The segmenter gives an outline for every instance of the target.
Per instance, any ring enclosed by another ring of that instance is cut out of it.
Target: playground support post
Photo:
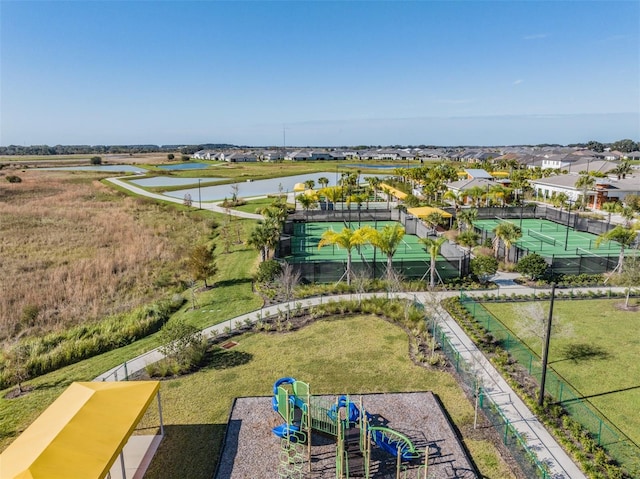
[[[552,322],[556,283],[552,283],[552,287],[548,320],[546,327],[545,344],[543,352],[541,377],[540,386],[540,391],[538,401],[539,406],[543,406],[545,387],[548,357],[548,353],[550,344],[550,341]]]

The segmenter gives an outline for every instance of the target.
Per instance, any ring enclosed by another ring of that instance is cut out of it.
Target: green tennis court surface
[[[474,222],[474,226],[482,231],[491,232],[501,223],[510,222],[521,228],[522,236],[514,245],[519,248],[531,252],[535,252],[543,256],[550,257],[610,256],[617,255],[620,251],[620,246],[618,242],[603,241],[597,249],[596,244],[598,236],[590,233],[577,231],[564,225],[541,219],[504,219],[496,217],[495,219],[485,219]]]
[[[328,245],[318,249],[318,245],[324,232],[331,229],[337,233],[350,226],[348,222],[319,222],[317,223],[295,223],[294,228],[294,236],[292,237],[291,254],[293,262],[306,261],[345,261],[347,257],[347,251],[339,246]],[[429,255],[424,249],[417,236],[413,235],[405,235],[394,256],[394,260],[419,260],[430,261]],[[386,256],[369,244],[365,244],[352,249],[352,261],[386,261]],[[352,221],[350,225],[352,230],[367,226],[380,230],[388,225],[398,224],[392,221],[364,222]]]

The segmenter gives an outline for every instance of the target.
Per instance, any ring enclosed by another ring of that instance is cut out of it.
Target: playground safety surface
[[[428,478],[451,479],[469,479],[479,477],[460,443],[438,399],[430,392],[398,393],[352,395],[349,399],[358,405],[361,397],[363,408],[383,424],[409,437],[416,447],[424,453],[426,446],[430,445]],[[270,396],[241,398],[235,400],[231,412],[216,479],[248,479],[277,477],[281,447],[279,439],[270,430],[284,421],[273,409]],[[307,479],[335,478],[335,438],[315,433],[312,437],[312,471],[303,475]],[[396,458],[374,447],[372,447],[371,477],[378,479],[392,479],[396,477]],[[417,468],[425,462],[423,457],[414,464],[408,464],[406,479],[416,478]],[[334,396],[319,396],[329,401],[335,400]],[[349,477],[363,477],[353,474]]]

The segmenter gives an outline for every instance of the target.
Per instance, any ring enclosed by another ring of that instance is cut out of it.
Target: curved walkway
[[[448,339],[467,363],[474,364],[483,384],[487,395],[498,405],[515,428],[525,437],[530,448],[536,452],[539,460],[548,465],[551,479],[582,479],[586,477],[548,431],[544,427],[457,323],[438,303],[441,299],[460,295],[455,291],[433,293],[424,292],[410,293],[394,293],[392,297],[412,299],[421,302],[431,314],[436,314],[439,318],[441,327]],[[371,293],[362,295],[352,294],[309,298],[304,300],[274,305],[232,318],[203,330],[205,337],[214,337],[229,331],[240,329],[261,319],[276,315],[288,307],[294,309],[298,303],[305,307],[343,299],[368,298],[378,296],[389,296],[388,294]],[[164,357],[159,348],[148,352],[110,370],[97,377],[94,381],[111,381],[124,380],[130,375],[143,370],[147,365],[158,361]],[[499,296],[513,293],[524,294],[548,293],[551,289],[535,289],[517,285],[513,286],[510,281],[492,292]],[[574,288],[575,291],[602,291],[602,288]],[[486,295],[486,291],[467,291],[470,296]],[[607,290],[619,292],[625,288],[606,288]]]
[[[132,178],[130,177],[116,177],[112,178],[107,178],[107,181],[129,191],[138,195],[163,201],[179,204],[183,204],[183,200],[181,199],[150,192],[140,187],[134,185],[127,181],[123,181],[122,178]],[[210,202],[202,203],[202,209],[219,213],[243,218],[259,220],[264,219],[262,215],[244,212],[233,209],[228,209],[220,206],[221,202],[210,203]],[[258,196],[254,198],[261,198],[264,196]]]

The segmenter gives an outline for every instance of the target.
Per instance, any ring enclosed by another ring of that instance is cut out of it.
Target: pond
[[[160,176],[156,177],[129,180],[132,183],[142,187],[165,187],[176,186],[197,185],[199,180],[203,182],[212,182],[225,180],[222,178],[205,177],[197,178],[182,178],[164,177]]]
[[[319,188],[318,179],[325,176],[329,181],[329,186],[335,186],[339,178],[338,172],[321,172],[319,173],[299,175],[263,180],[258,180],[250,182],[238,182],[238,196],[245,198],[279,193],[280,187],[283,193],[292,192],[296,183],[303,183],[308,180],[313,180],[316,184],[316,188]],[[192,188],[163,193],[167,196],[178,198],[184,198],[185,194],[190,194],[192,198],[198,198],[198,194],[200,193],[202,201],[209,201],[222,200],[226,198],[231,198],[233,193],[232,184],[225,185],[201,187],[199,193],[198,188]],[[368,177],[383,177],[387,175],[362,174],[361,179]]]
[[[94,165],[90,166],[78,166],[60,167],[42,168],[38,168],[39,170],[56,171],[54,170],[65,171],[83,171],[112,172],[135,173],[146,173],[149,171],[141,166],[127,165]]]
[[[400,163],[400,162],[396,165],[374,165],[361,163],[357,164],[346,164],[343,166],[351,168],[374,169],[393,170],[399,168],[414,168],[419,167],[425,165],[419,164],[414,164]]]
[[[179,163],[181,164],[163,165],[158,167],[159,169],[168,170],[187,170],[204,169],[208,168],[213,165],[199,163]]]

